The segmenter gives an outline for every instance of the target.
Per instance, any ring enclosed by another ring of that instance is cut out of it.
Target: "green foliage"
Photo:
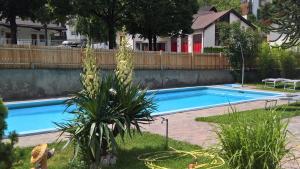
[[[214,6],[219,10],[225,10],[234,9],[239,12],[240,11],[240,7],[241,1],[239,0],[226,0],[222,1],[218,0],[198,0],[198,3],[200,7],[204,6],[208,6],[209,5]]]
[[[265,79],[263,78],[268,78],[273,77],[277,75],[276,72],[277,72],[279,67],[278,58],[277,58],[272,54],[272,50],[268,43],[266,42],[265,42],[261,45],[258,56],[257,61],[258,70],[260,75],[260,78]]]
[[[120,48],[119,49],[116,55],[117,66],[115,72],[116,76],[120,82],[125,84],[126,85],[130,84],[132,83],[133,73],[133,57],[130,48],[128,47],[128,43],[125,37],[121,42]],[[123,34],[125,34],[125,28],[123,28]]]
[[[106,30],[104,33],[102,32],[102,36],[107,37],[107,38],[109,42],[109,49],[113,49],[116,45],[116,31],[120,29],[124,24],[124,20],[126,19],[128,13],[132,12],[131,8],[136,4],[132,2],[134,1],[128,0],[115,0],[111,1],[95,0],[72,0],[73,6],[76,6],[75,10],[74,8],[74,13],[78,16],[84,17],[85,18],[89,20],[90,19],[94,20],[92,26],[94,26],[96,30],[92,31],[95,32]],[[93,37],[93,39],[97,39],[100,37]],[[97,30],[100,26],[101,28],[102,29],[98,30]],[[101,23],[100,25],[96,24]],[[103,34],[106,34],[106,36],[104,35]]]
[[[0,0],[0,20],[4,19],[5,21],[9,22],[10,26],[9,26],[11,33],[11,43],[16,44],[17,44],[17,29],[16,18],[19,17],[24,19],[25,18],[31,18],[29,19],[35,18],[35,10],[37,10],[40,6],[44,4],[43,1],[39,0]]]
[[[102,42],[106,42],[108,38],[107,37],[107,28],[104,26],[102,21],[94,17],[83,17],[79,16],[77,17],[76,18],[75,23],[74,23],[76,31],[77,32],[88,37],[90,43],[91,42],[95,41]]]
[[[197,0],[184,0],[186,1],[178,0],[162,0],[158,1],[140,0],[135,3],[132,6],[131,12],[128,14],[127,19],[125,23],[126,27],[131,34],[140,34],[142,38],[147,38],[149,41],[149,50],[156,50],[156,46],[157,36],[169,36],[178,35],[179,32],[186,33],[191,33],[192,31],[191,27],[193,19],[193,14],[195,14],[198,9]]]
[[[98,91],[100,80],[98,73],[98,69],[96,61],[96,57],[94,56],[94,52],[92,48],[88,47],[85,50],[85,56],[83,59],[83,71],[81,74],[81,82],[83,86],[83,90],[92,98],[96,97]]]
[[[292,52],[283,50],[279,48],[274,50],[279,57],[280,69],[281,77],[288,78],[295,78],[297,75],[296,69],[297,67],[297,61],[295,57]]]
[[[261,38],[258,32],[250,28],[246,29],[242,27],[241,27],[240,23],[236,22],[231,24],[225,23],[221,23],[217,26],[220,28],[220,36],[221,42],[223,46],[226,46],[225,51],[225,52],[229,58],[231,65],[234,69],[241,69],[242,65],[242,56],[241,47],[242,49],[245,60],[245,65],[249,67],[253,66],[255,63],[256,58],[261,41]]]
[[[15,160],[15,155],[13,151],[14,149],[14,145],[18,140],[17,141],[17,136],[15,132],[10,133],[8,137],[8,138],[10,141],[11,142],[5,143],[1,142],[1,141],[3,138],[4,134],[4,130],[7,129],[7,124],[6,126],[5,118],[6,118],[8,113],[7,109],[4,105],[2,99],[0,99],[0,158],[0,168],[7,169],[11,169]]]
[[[80,151],[85,162],[90,165],[100,166],[101,156],[106,155],[110,149],[114,153],[116,154],[117,146],[115,138],[118,134],[123,138],[125,133],[132,134],[132,129],[134,128],[140,132],[140,123],[146,123],[152,120],[150,114],[153,110],[153,105],[152,100],[146,97],[146,91],[140,91],[138,87],[132,85],[130,86],[125,86],[119,82],[116,78],[107,78],[100,83],[96,98],[89,97],[89,94],[84,91],[76,94],[77,95],[66,103],[70,106],[75,105],[76,109],[72,112],[76,117],[68,122],[61,124],[57,124],[64,133],[69,133],[69,136],[72,142],[76,143],[76,152]]]
[[[284,121],[285,122],[281,121],[281,116],[273,111],[266,111],[257,115],[255,119],[244,119],[238,118],[237,113],[230,114],[230,120],[235,123],[227,124],[221,124],[220,129],[217,133],[222,146],[222,152],[224,157],[228,163],[231,168],[256,169],[274,169],[279,167],[281,161],[290,151],[287,147],[287,128],[288,122]]]
[[[224,48],[220,47],[205,47],[203,50],[204,53],[217,53],[224,52]]]
[[[267,23],[268,27],[268,31],[276,32],[280,34],[280,38],[283,38],[283,44],[280,46],[283,48],[288,48],[299,45],[300,43],[300,26],[299,22],[300,10],[300,4],[299,0],[273,0],[271,4],[267,4],[262,11],[262,16],[263,22]]]

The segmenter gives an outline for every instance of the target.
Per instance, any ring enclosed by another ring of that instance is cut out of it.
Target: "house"
[[[258,19],[260,19],[260,14],[261,8],[267,4],[268,3],[272,3],[272,0],[241,0],[241,7],[242,15],[245,19],[246,18],[250,15],[248,14],[252,14]],[[280,46],[284,41],[285,36],[281,36],[281,34],[277,32],[269,32],[269,33],[265,35],[270,46]],[[273,24],[272,26],[275,27],[277,26]]]
[[[215,7],[206,7],[199,9],[197,13],[193,17],[193,23],[191,27],[194,33],[187,35],[182,35],[179,37],[157,37],[157,49],[169,52],[175,52],[198,53],[202,53],[204,48],[209,47],[219,47],[220,43],[218,30],[217,25],[218,22],[228,22],[226,23],[241,22],[241,27],[248,28],[250,27],[255,28],[255,26],[249,21],[240,15],[239,13],[232,9],[231,10],[221,11],[219,13]],[[148,40],[142,38],[138,35],[126,35],[130,45],[131,45],[132,49],[140,51],[146,51],[149,49],[148,44]],[[119,45],[122,38],[119,33],[116,40]]]
[[[48,40],[48,45],[59,45],[65,38],[65,36],[66,28],[64,27],[60,24],[55,24],[53,23],[47,24],[47,38],[45,36],[45,29],[43,25],[43,24],[29,20],[23,20],[19,18],[18,17],[16,21],[17,25],[17,44],[23,45],[21,44],[41,45],[45,45],[46,43],[46,39],[49,39]],[[10,27],[9,29],[10,24],[4,20],[0,20],[0,44],[10,44],[11,40],[10,37],[11,39]]]

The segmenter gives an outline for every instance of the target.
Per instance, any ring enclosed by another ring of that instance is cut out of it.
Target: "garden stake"
[[[165,139],[166,139],[165,148],[168,149],[168,119],[163,117],[161,117],[162,119],[161,124],[163,124],[165,120],[166,124],[166,128]]]

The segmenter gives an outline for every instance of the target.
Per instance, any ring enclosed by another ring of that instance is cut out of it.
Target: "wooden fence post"
[[[163,65],[162,61],[163,55],[162,54],[162,50],[160,50],[160,67],[162,71],[163,69]]]

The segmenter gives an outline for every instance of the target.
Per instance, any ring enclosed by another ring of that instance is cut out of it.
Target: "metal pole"
[[[165,140],[166,138],[165,142],[166,140],[165,144],[165,148],[168,149],[168,138],[169,140],[168,133],[168,125],[169,127],[168,123],[168,119],[163,117],[161,117],[162,121],[160,122],[163,124],[165,120],[166,124],[166,132],[165,130],[166,134],[165,132]]]
[[[245,65],[243,51],[241,44],[242,43],[238,43],[241,49],[242,63],[242,88],[244,85],[244,73]]]

